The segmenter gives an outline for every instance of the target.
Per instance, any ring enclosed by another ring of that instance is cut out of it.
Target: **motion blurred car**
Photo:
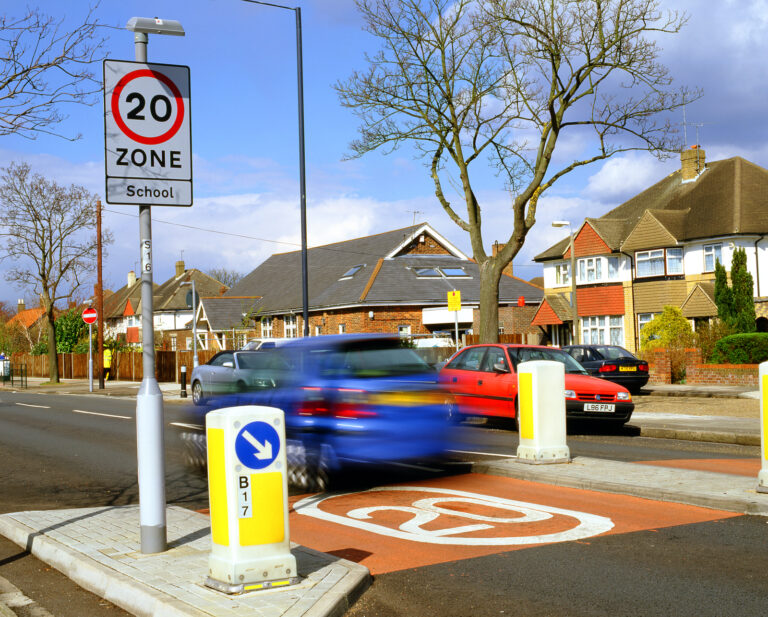
[[[292,339],[278,338],[254,338],[256,339],[251,339],[243,346],[241,350],[246,351],[252,351],[270,349],[281,345]]]
[[[565,367],[565,387],[566,417],[570,420],[582,419],[608,421],[623,424],[629,420],[634,409],[631,396],[627,389],[619,385],[589,376],[584,368],[568,354],[558,348],[507,344],[468,346],[453,355],[439,373],[439,380],[454,396],[458,417],[469,416],[486,416],[513,419],[518,427],[518,380],[516,370],[519,363],[536,360],[560,361]]]
[[[647,362],[639,359],[627,350],[619,346],[605,345],[572,345],[561,348],[583,366],[590,375],[619,384],[627,388],[631,393],[637,393],[649,381],[649,368]]]
[[[214,356],[210,361],[193,369],[190,380],[194,405],[203,405],[208,398],[246,391],[274,388],[289,368],[275,355],[261,351],[222,351]]]
[[[289,369],[276,387],[232,396],[214,402],[217,407],[245,404],[273,406],[285,411],[289,464],[289,478],[293,484],[306,485],[310,488],[324,488],[327,474],[349,464],[403,464],[444,458],[451,430],[448,420],[450,398],[437,382],[437,374],[414,350],[403,345],[399,336],[346,334],[295,339],[266,353],[280,359]],[[197,419],[192,419],[185,425],[204,427],[204,413],[199,413]],[[186,438],[200,445],[200,438]]]

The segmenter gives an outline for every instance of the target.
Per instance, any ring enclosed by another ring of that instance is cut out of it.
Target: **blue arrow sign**
[[[235,448],[237,457],[244,466],[254,469],[264,469],[274,462],[280,450],[280,439],[276,430],[268,422],[257,421],[247,424],[238,434],[235,441]]]

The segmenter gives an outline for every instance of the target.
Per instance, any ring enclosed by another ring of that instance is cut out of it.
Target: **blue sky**
[[[195,205],[190,208],[153,207],[154,280],[161,283],[173,274],[174,262],[183,256],[186,265],[204,270],[220,266],[248,273],[271,254],[299,248],[297,111],[294,13],[234,0],[103,1],[97,12],[102,22],[116,27],[109,31],[108,56],[114,59],[133,59],[133,36],[122,27],[133,16],[178,19],[186,29],[186,37],[149,36],[149,61],[191,66],[192,130]],[[357,119],[340,105],[331,84],[365,67],[364,53],[376,51],[376,42],[365,32],[352,0],[301,0],[294,5],[302,6],[309,246],[313,246],[407,226],[425,219],[467,253],[471,253],[467,236],[449,220],[437,201],[425,166],[406,149],[387,155],[374,153],[353,161],[342,161],[349,142],[356,137]],[[764,120],[768,86],[765,68],[768,4],[767,0],[661,0],[662,8],[687,11],[691,17],[682,34],[662,39],[662,60],[679,83],[702,88],[705,97],[687,107],[688,122],[700,124],[699,138],[709,161],[739,155],[768,168],[768,142]],[[562,180],[540,202],[536,225],[515,262],[515,274],[527,280],[541,272],[530,258],[559,239],[563,231],[551,228],[551,220],[568,219],[578,223],[586,216],[599,216],[677,168],[678,158],[661,163],[649,155],[632,153],[587,168]],[[37,171],[63,184],[77,183],[104,197],[103,109],[100,101],[92,107],[66,107],[69,117],[60,127],[66,134],[83,133],[83,138],[75,143],[43,135],[32,141],[16,136],[0,137],[0,167],[15,161],[26,161]],[[106,205],[105,224],[116,235],[104,265],[105,284],[115,290],[125,284],[127,271],[137,268],[139,245],[137,206]],[[475,188],[483,206],[486,245],[507,239],[513,225],[508,197],[492,174],[483,175]],[[47,0],[31,4],[66,20],[82,19],[89,5],[86,0]],[[12,303],[28,295],[0,279],[0,300]],[[13,16],[23,12],[27,2],[6,0],[0,10]],[[696,128],[688,127],[688,144],[696,142]]]

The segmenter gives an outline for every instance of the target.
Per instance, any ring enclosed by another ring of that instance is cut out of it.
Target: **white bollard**
[[[768,361],[759,364],[759,382],[761,413],[761,469],[758,475],[758,479],[757,492],[764,493],[768,493]]]
[[[255,406],[240,406],[209,412],[206,417],[206,427],[212,546],[209,562],[209,574],[205,585],[223,592],[233,594],[299,583],[295,558],[290,551],[288,512],[288,492],[284,413],[278,408]]]
[[[564,364],[554,361],[531,361],[521,363],[517,366],[518,382],[519,435],[520,441],[517,451],[517,457],[520,462],[538,464],[570,462],[570,453],[566,441],[566,429]]]

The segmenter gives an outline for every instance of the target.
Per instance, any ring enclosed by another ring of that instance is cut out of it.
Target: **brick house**
[[[409,227],[308,249],[309,330],[310,336],[343,333],[396,333],[414,337],[439,335],[454,337],[455,315],[447,309],[447,293],[455,289],[461,292],[462,307],[458,314],[460,338],[478,330],[480,280],[478,265],[428,224],[424,223]],[[278,338],[303,336],[302,308],[301,252],[274,254],[219,298],[203,299],[198,323],[210,325],[210,332],[223,334],[225,329],[250,313],[256,336]],[[505,333],[517,333],[538,338],[537,329],[530,326],[530,321],[542,296],[541,288],[513,276],[503,275],[500,285],[500,328]]]
[[[704,150],[694,147],[681,154],[681,168],[634,197],[599,218],[586,218],[574,232],[576,267],[576,300],[580,341],[622,345],[633,351],[638,350],[639,330],[667,305],[678,306],[693,325],[708,321],[718,313],[714,298],[714,265],[718,260],[729,270],[734,249],[745,248],[749,270],[754,280],[758,328],[768,328],[768,299],[761,296],[768,291],[768,171],[740,157],[706,163]],[[533,319],[533,324],[541,327],[555,344],[569,344],[572,318],[570,238],[565,238],[533,259],[544,265],[544,298]]]

